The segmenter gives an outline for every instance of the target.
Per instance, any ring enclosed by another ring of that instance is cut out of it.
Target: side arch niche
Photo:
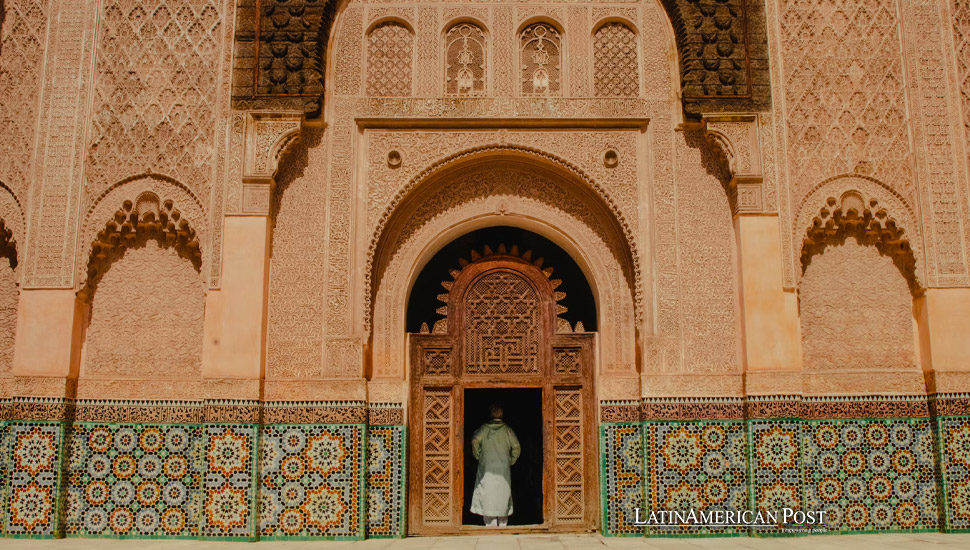
[[[875,181],[862,178],[840,178],[819,187],[804,204],[798,222],[802,232],[801,275],[798,288],[804,369],[814,391],[823,394],[862,390],[868,392],[920,393],[924,389],[916,345],[913,298],[921,295],[923,291],[919,276],[918,250],[912,242],[918,238],[911,213],[904,203]]]
[[[478,156],[445,168],[427,177],[402,199],[389,217],[376,243],[370,268],[373,292],[370,304],[373,314],[370,376],[375,379],[406,380],[406,310],[412,286],[424,267],[438,251],[457,238],[474,230],[494,226],[516,227],[535,233],[553,242],[570,256],[582,271],[591,288],[597,311],[597,327],[600,335],[597,372],[636,374],[634,342],[636,337],[632,254],[620,225],[607,205],[583,182],[546,164],[523,156],[501,154]]]
[[[205,283],[202,275],[203,259],[195,218],[189,218],[182,210],[183,201],[161,196],[153,190],[131,187],[112,194],[124,197],[110,216],[100,217],[100,228],[85,246],[85,272],[78,295],[85,307],[81,363],[78,384],[78,398],[160,399],[178,397],[201,398],[202,335],[205,305]],[[121,197],[109,195],[91,210],[96,214]],[[186,209],[192,212],[196,205],[189,200]],[[88,219],[88,227],[97,224],[96,220]]]

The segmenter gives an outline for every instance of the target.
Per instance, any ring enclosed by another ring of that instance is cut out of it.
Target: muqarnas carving
[[[688,113],[762,110],[768,107],[771,101],[768,72],[767,39],[764,3],[746,0],[662,0],[673,26],[678,48],[684,107]]]
[[[338,2],[334,0],[240,0],[237,9],[236,41],[232,98],[234,109],[300,109],[311,117],[319,116],[322,105],[327,45]]]

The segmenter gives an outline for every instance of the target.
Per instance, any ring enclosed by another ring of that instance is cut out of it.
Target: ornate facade
[[[466,388],[540,388],[548,435],[542,529],[623,535],[778,534],[772,529],[680,530],[634,525],[633,509],[825,509],[830,531],[970,530],[970,22],[970,2],[958,0],[647,0],[627,2],[395,2],[379,0],[2,0],[0,9],[0,535],[33,537],[356,538],[461,532],[462,410]],[[496,227],[519,240],[445,253]]]

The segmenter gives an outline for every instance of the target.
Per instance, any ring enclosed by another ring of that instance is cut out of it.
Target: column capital
[[[244,118],[242,148],[242,214],[254,215],[268,215],[280,160],[288,148],[301,137],[304,118],[304,113],[295,111],[247,111],[243,113]]]
[[[701,120],[707,140],[718,148],[726,162],[731,175],[730,188],[733,209],[735,215],[746,213],[761,213],[765,210],[762,186],[764,175],[761,152],[758,118],[757,113],[720,113],[703,115]]]

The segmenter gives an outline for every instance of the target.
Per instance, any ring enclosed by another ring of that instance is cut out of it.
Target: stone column
[[[763,174],[760,137],[756,114],[706,115],[703,119],[708,138],[721,148],[728,163],[732,178],[729,185],[734,213],[734,226],[737,238],[742,342],[742,361],[745,373],[745,395],[760,395],[801,394],[800,374],[802,363],[800,328],[798,314],[797,295],[784,287],[779,214],[766,208],[762,190]]]
[[[928,288],[923,295],[915,300],[914,307],[918,328],[919,347],[921,362],[925,374],[928,394],[961,393],[970,391],[970,326],[970,288]]]
[[[73,289],[23,289],[20,294],[13,366],[12,371],[14,378],[14,396],[72,398],[80,362],[81,331],[84,308]]]
[[[270,211],[279,159],[286,147],[298,137],[302,123],[302,113],[248,112],[233,114],[233,134],[230,139],[230,164],[225,217],[222,256],[212,261],[222,261],[221,289],[210,290],[206,305],[203,373],[208,382],[210,398],[260,399],[260,381],[265,371],[265,358],[271,231]]]
[[[83,139],[89,120],[87,106],[91,94],[93,43],[96,37],[98,1],[62,1],[50,2],[49,31],[46,44],[40,45],[46,51],[36,147],[30,192],[19,304],[13,368],[13,395],[22,397],[73,398],[80,357],[80,336],[84,310],[76,300],[76,247],[78,222],[83,184],[84,149]]]

